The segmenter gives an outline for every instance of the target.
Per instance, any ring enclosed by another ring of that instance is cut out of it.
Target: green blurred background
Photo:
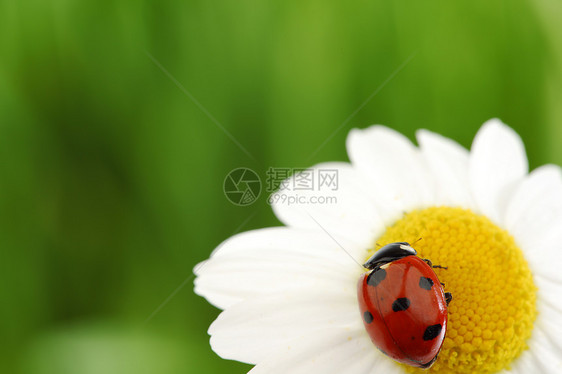
[[[557,23],[562,15],[562,7],[557,0],[425,2],[364,0],[346,2],[238,0],[140,1],[1,0],[0,5],[0,151],[2,155],[0,187],[0,373],[48,374],[131,373],[244,373],[250,366],[222,360],[210,350],[206,329],[219,312],[193,293],[192,268],[233,232],[278,224],[263,196],[249,207],[237,207],[226,200],[222,188],[224,176],[235,167],[248,166],[264,177],[268,166],[303,167],[327,160],[346,160],[345,137],[349,129],[381,122],[412,137],[416,128],[430,128],[468,146],[481,123],[497,116],[516,129],[525,140],[532,168],[547,162],[562,163],[562,32]],[[248,156],[219,127],[223,126],[254,158]]]

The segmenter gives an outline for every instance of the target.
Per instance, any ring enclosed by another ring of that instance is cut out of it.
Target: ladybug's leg
[[[448,269],[448,267],[446,267],[439,265],[434,265],[431,267],[435,268]]]
[[[445,299],[448,306],[451,301],[452,299],[452,294],[450,292],[446,292],[445,295]]]
[[[447,268],[449,267],[445,267],[440,265],[433,265],[431,261],[428,259],[422,259],[427,265],[433,268],[449,269]]]
[[[444,287],[445,287],[445,283],[441,282],[439,283]]]

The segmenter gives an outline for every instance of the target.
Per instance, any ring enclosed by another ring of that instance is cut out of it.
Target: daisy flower
[[[372,256],[380,245],[395,242],[414,243],[419,256],[449,268],[434,270],[454,298],[448,309],[448,325],[442,349],[434,365],[426,373],[562,373],[562,175],[559,166],[545,165],[529,173],[524,145],[516,133],[496,118],[485,123],[476,135],[470,151],[449,139],[425,130],[416,132],[418,148],[401,134],[382,126],[351,130],[347,140],[347,149],[351,163],[327,163],[316,165],[312,170],[338,170],[338,184],[330,204],[287,204],[288,198],[273,204],[274,213],[287,226],[262,229],[239,234],[228,239],[215,250],[209,259],[196,267],[195,292],[223,311],[209,328],[211,348],[221,357],[256,365],[249,373],[403,373],[423,370],[397,363],[376,349],[366,331],[357,298],[357,281],[367,271],[360,265]],[[278,192],[305,202],[327,191],[290,190],[291,183],[284,183],[285,188]]]

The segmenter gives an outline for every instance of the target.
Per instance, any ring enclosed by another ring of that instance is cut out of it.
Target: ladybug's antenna
[[[423,239],[424,238],[420,237],[410,245],[412,245],[412,246],[417,243]]]
[[[377,242],[375,243],[377,247],[382,247],[382,245]]]

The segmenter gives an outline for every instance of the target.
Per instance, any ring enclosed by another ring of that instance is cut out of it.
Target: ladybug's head
[[[417,254],[416,250],[407,242],[394,242],[396,243],[391,243],[384,246],[377,251],[363,266],[369,270],[373,269],[378,266],[382,265],[401,258]]]

